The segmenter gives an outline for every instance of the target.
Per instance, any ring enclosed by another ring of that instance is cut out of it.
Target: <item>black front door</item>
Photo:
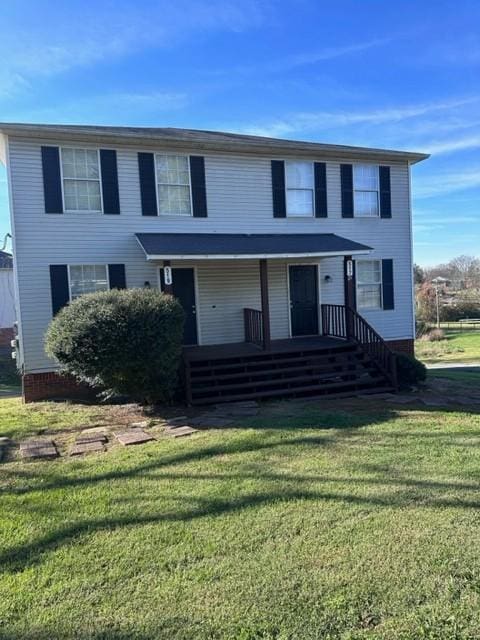
[[[316,265],[291,265],[289,270],[290,303],[291,325],[291,330],[292,336],[313,335],[318,334],[318,271]]]
[[[198,343],[196,313],[195,281],[193,268],[172,268],[172,293],[180,302],[185,312],[185,319],[183,345],[194,345]],[[164,290],[164,272],[162,268],[160,271],[161,277],[161,289]]]

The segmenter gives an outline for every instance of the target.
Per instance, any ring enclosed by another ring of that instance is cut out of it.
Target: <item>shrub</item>
[[[468,301],[459,301],[457,304],[449,306],[444,306],[441,310],[441,317],[442,321],[451,322],[471,318],[480,318],[480,304]]]
[[[427,370],[424,364],[414,357],[404,353],[396,352],[397,372],[398,385],[403,388],[423,382],[426,378]]]
[[[433,328],[428,331],[422,335],[421,340],[424,341],[432,342],[441,341],[445,339],[445,333],[442,329],[438,328]]]
[[[61,310],[51,322],[46,335],[46,352],[60,363],[62,370],[91,385],[102,388],[105,395],[121,394],[143,403],[161,402],[170,400],[176,388],[183,333],[184,313],[178,301],[155,290],[143,289],[114,290],[83,295]]]

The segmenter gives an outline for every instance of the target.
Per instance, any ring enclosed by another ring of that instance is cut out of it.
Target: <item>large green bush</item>
[[[181,353],[184,317],[183,309],[175,298],[147,289],[129,289],[94,293],[79,297],[59,312],[49,326],[46,336],[46,352],[60,363],[62,370],[89,384],[100,388],[108,395],[118,394],[127,396],[139,402],[149,403],[167,401],[171,399],[176,387]]]
[[[406,388],[419,383],[425,381],[427,374],[427,370],[424,364],[414,357],[404,353],[398,352],[396,354],[397,374],[398,383],[400,388]]]

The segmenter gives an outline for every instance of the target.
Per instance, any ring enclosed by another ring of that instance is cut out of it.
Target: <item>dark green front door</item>
[[[292,336],[301,336],[318,334],[319,329],[318,312],[318,271],[316,265],[290,265],[289,270],[290,306],[291,322],[291,332]]]
[[[194,345],[198,344],[196,309],[195,282],[194,268],[172,268],[172,293],[179,301],[185,312],[185,319],[183,345]],[[162,268],[160,271],[161,279],[161,289],[164,290],[164,272]]]

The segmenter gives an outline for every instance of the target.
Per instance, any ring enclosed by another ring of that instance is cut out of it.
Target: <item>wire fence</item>
[[[470,319],[466,320],[462,320],[453,322],[440,322],[440,328],[442,329],[459,331],[474,330],[480,330],[480,319]],[[436,328],[438,324],[434,323],[428,323],[429,328]]]

